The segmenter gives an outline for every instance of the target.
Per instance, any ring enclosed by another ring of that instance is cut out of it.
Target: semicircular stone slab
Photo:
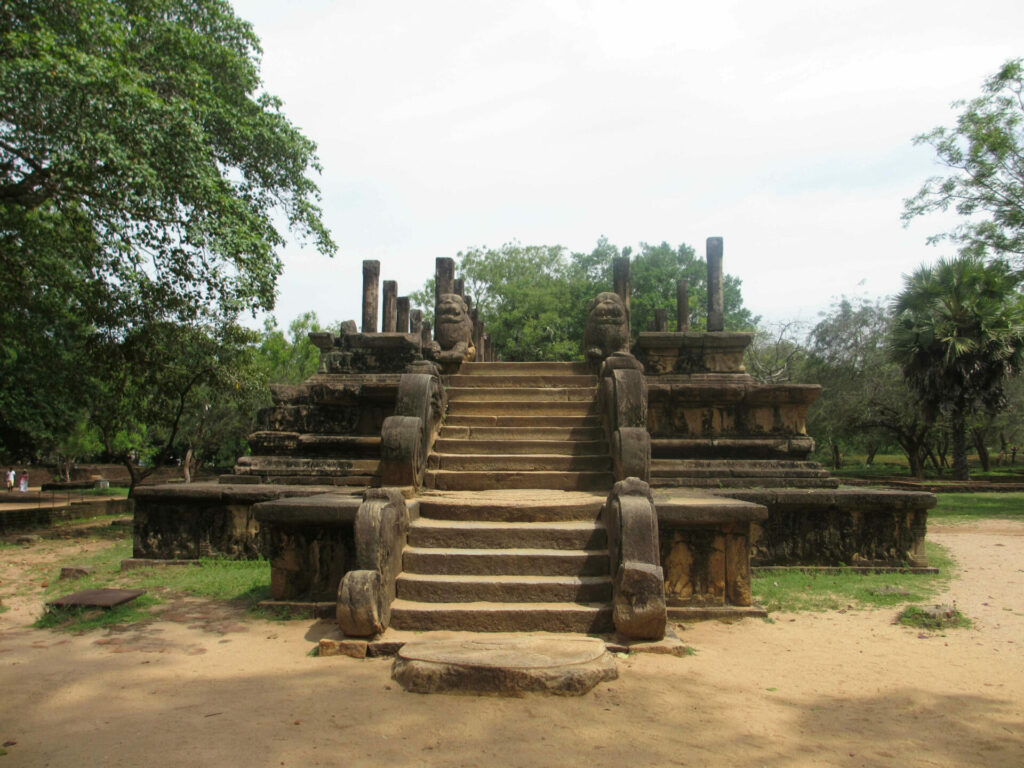
[[[520,696],[530,692],[569,696],[585,694],[600,682],[617,679],[615,659],[606,651],[604,643],[596,638],[495,633],[497,634],[470,638],[427,638],[407,643],[399,650],[392,667],[392,678],[409,691],[419,693],[446,693],[480,695]]]

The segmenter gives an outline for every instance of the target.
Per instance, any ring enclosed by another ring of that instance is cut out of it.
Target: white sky
[[[1024,3],[1019,0],[757,1],[600,2],[524,0],[295,2],[235,0],[236,13],[253,23],[264,49],[262,72],[267,90],[283,99],[287,116],[318,144],[325,219],[341,249],[331,260],[289,241],[276,315],[282,325],[311,308],[326,322],[360,318],[361,260],[381,259],[381,279],[396,279],[402,296],[417,288],[432,274],[434,259],[477,245],[497,246],[510,240],[590,251],[601,234],[620,247],[645,242],[689,243],[703,256],[706,236],[719,235],[725,239],[725,270],[742,278],[745,305],[767,321],[812,320],[839,294],[882,296],[899,290],[902,274],[949,251],[924,244],[927,235],[947,229],[951,220],[922,219],[905,229],[900,221],[902,202],[938,171],[929,148],[911,146],[912,136],[956,120],[949,102],[979,95],[982,81],[1008,59],[1024,55]]]

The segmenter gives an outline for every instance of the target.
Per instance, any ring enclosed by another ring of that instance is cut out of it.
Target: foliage
[[[1024,259],[1024,58],[1006,62],[997,73],[986,79],[981,96],[970,101],[956,101],[953,106],[962,110],[954,128],[939,127],[915,138],[915,143],[931,145],[940,163],[953,171],[949,176],[929,178],[915,196],[905,201],[903,220],[908,221],[918,216],[952,208],[967,219],[951,232],[937,236],[933,240],[947,239],[960,244],[963,253],[978,257],[1011,257],[1019,261]]]
[[[316,372],[319,362],[319,350],[308,338],[308,333],[331,330],[336,334],[340,332],[339,328],[328,329],[322,326],[316,313],[309,310],[289,322],[287,335],[277,327],[275,318],[267,318],[264,323],[263,332],[259,343],[258,354],[268,382],[275,384],[299,384]]]
[[[801,381],[806,377],[806,370],[808,349],[802,341],[805,327],[801,322],[777,323],[771,326],[760,326],[755,329],[753,339],[745,354],[744,364],[747,371],[757,382],[767,384]]]
[[[898,367],[889,357],[886,345],[891,325],[891,314],[882,302],[842,297],[822,318],[809,334],[807,356],[803,369],[804,380],[822,385],[822,393],[808,411],[808,430],[819,442],[828,445],[834,469],[840,468],[842,447],[858,447],[871,455],[890,441],[895,441],[906,453],[912,474],[921,477],[933,426],[924,419]]]
[[[0,440],[0,449],[27,457],[66,440],[86,412],[109,406],[114,390],[134,391],[145,384],[163,385],[138,370],[139,337],[164,336],[173,324],[186,335],[203,326],[228,324],[239,311],[271,308],[281,264],[276,250],[284,243],[279,221],[327,254],[335,248],[321,220],[317,187],[307,174],[318,169],[314,146],[283,116],[279,99],[260,91],[258,42],[249,24],[237,18],[225,0],[18,0],[0,4],[0,270]],[[106,441],[124,433],[116,452],[128,452],[150,426],[134,420],[105,418]]]
[[[513,242],[496,249],[472,248],[459,253],[456,272],[465,282],[465,287],[498,355],[505,360],[581,360],[583,331],[589,301],[602,291],[612,291],[612,260],[620,255],[631,256],[631,318],[633,335],[648,327],[656,309],[676,306],[676,281],[687,277],[690,282],[691,325],[695,330],[705,326],[703,308],[706,304],[706,267],[689,246],[652,245],[642,242],[637,250],[615,246],[602,237],[592,251],[571,253],[559,246],[525,246]],[[739,280],[727,274],[724,280],[726,325],[732,330],[751,329],[758,320],[743,306]],[[413,304],[424,311],[424,319],[432,323],[434,292],[432,279],[421,290],[410,293]],[[675,329],[675,312],[670,312],[670,329]]]
[[[971,414],[980,411],[994,412],[1004,401],[1004,386],[1008,377],[1019,372],[1024,361],[1024,303],[1016,291],[1018,279],[1001,260],[987,264],[978,257],[967,255],[955,259],[939,261],[935,267],[923,266],[906,279],[905,287],[893,303],[895,319],[890,338],[891,357],[901,366],[905,378],[921,402],[926,420],[934,421],[940,413],[948,414],[952,423],[954,478],[965,481],[969,476],[966,455],[967,421]]]
[[[752,579],[752,590],[756,602],[771,611],[788,611],[801,610],[818,611],[883,607],[925,600],[942,591],[948,583],[953,573],[954,565],[944,547],[926,541],[927,552],[930,564],[939,569],[939,574],[903,573],[867,573],[846,568],[820,570],[793,568],[778,570],[755,570]]]

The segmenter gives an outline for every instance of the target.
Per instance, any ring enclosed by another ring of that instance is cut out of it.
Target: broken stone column
[[[430,347],[432,340],[432,332],[431,323],[423,321],[421,329],[421,343],[424,348]]]
[[[719,237],[709,237],[706,242],[707,270],[707,332],[724,331],[724,307],[723,262],[723,239]]]
[[[410,298],[406,296],[404,297],[401,296],[397,298],[397,312],[396,331],[400,333],[410,333]]]
[[[454,293],[454,259],[447,257],[437,257],[435,261],[435,318],[437,317],[438,309],[440,305],[440,297],[446,294],[450,294]]]
[[[380,270],[380,262],[376,260],[363,260],[363,293],[362,316],[362,333],[377,333],[378,295],[378,289]]]
[[[653,330],[657,332],[668,332],[668,310],[663,308],[654,310]]]
[[[397,282],[392,280],[385,280],[383,283],[383,297],[382,332],[395,332],[397,320]]]
[[[686,279],[681,279],[677,281],[677,331],[682,332],[689,331],[689,281]]]
[[[458,278],[453,280],[453,292],[466,299],[465,293],[464,280],[463,278]]]
[[[630,272],[630,261],[629,256],[618,256],[613,259],[613,291],[622,298],[625,307],[628,321],[630,310],[630,297],[631,293]]]
[[[415,309],[409,311],[409,322],[410,324],[409,331],[412,335],[422,336],[423,332],[423,319],[422,310]]]

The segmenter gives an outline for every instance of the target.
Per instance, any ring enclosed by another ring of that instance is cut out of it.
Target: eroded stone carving
[[[584,349],[587,359],[593,363],[598,363],[614,352],[629,352],[629,327],[628,318],[624,302],[618,294],[610,292],[603,292],[590,302],[584,333]]]
[[[405,373],[401,378],[396,399],[395,414],[384,421],[381,434],[381,479],[384,486],[409,486],[418,487],[421,483],[427,457],[444,410],[444,392],[435,366],[428,362],[422,362],[413,369],[429,369],[432,373]]]
[[[657,516],[649,485],[634,476],[616,483],[603,508],[602,515],[608,534],[610,556],[613,574],[613,618],[617,632],[636,639],[660,640],[664,637],[667,617],[664,577],[659,558],[659,540]]]
[[[436,327],[436,341],[431,344],[432,357],[446,370],[455,369],[463,362],[472,361],[475,357],[475,348],[472,341],[473,325],[465,302],[461,296],[453,293],[446,293],[439,297],[435,321]]]
[[[401,560],[409,527],[409,512],[401,492],[393,488],[368,489],[355,519],[356,569],[346,573],[339,584],[337,608],[337,617],[340,628],[346,635],[359,637],[372,636],[384,630],[389,625],[391,604],[395,598],[395,583],[401,568]]]

